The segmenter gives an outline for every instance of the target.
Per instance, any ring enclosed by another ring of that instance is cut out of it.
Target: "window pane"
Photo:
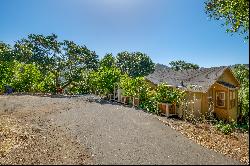
[[[217,106],[224,107],[225,105],[225,92],[217,92],[216,95],[217,96],[216,100],[217,102],[216,101],[217,105]]]

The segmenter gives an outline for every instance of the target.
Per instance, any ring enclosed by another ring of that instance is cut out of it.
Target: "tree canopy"
[[[0,41],[0,61],[9,61],[13,60],[13,54],[11,46],[5,43]]]
[[[114,56],[110,53],[108,54],[106,54],[100,61],[100,67],[114,67],[116,63],[116,60]]]
[[[72,41],[65,40],[63,41],[58,41],[57,36],[54,34],[47,36],[32,34],[28,36],[28,38],[22,39],[16,42],[14,46],[14,50],[18,60],[25,63],[34,63],[39,65],[41,71],[45,74],[51,72],[54,76],[55,83],[55,88],[61,87],[64,88],[70,84],[75,81],[79,81],[81,72],[84,72],[84,70],[97,68],[98,61],[98,57],[94,51],[90,51],[86,46],[81,46],[76,44]]]
[[[222,21],[225,23],[221,24],[227,27],[227,32],[232,33],[238,32],[241,34],[243,34],[245,39],[249,39],[249,0],[207,0],[207,2],[205,2],[205,10],[209,17],[214,19],[217,20],[224,20]]]
[[[123,74],[125,74],[125,73],[132,77],[138,77],[145,76],[153,72],[155,67],[155,65],[148,55],[145,54],[140,52],[134,52],[130,53],[126,51],[124,52],[118,53],[116,58],[117,60],[116,64],[118,68],[120,68]]]
[[[184,61],[180,60],[176,61],[172,61],[169,63],[172,69],[176,70],[177,71],[181,70],[194,69],[199,69],[199,66],[196,64],[188,63]]]

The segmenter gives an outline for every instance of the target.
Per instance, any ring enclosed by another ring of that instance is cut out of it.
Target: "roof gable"
[[[221,75],[218,79],[218,81],[221,81],[229,83],[235,86],[239,86],[240,84],[240,83],[234,75],[232,71],[232,69],[228,68],[224,71],[223,75]]]

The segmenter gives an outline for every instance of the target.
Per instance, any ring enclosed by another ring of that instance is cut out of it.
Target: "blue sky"
[[[149,55],[155,63],[159,63],[167,65],[171,60],[183,60],[194,63],[204,67],[227,65],[242,63],[248,63],[249,59],[249,42],[244,43],[243,37],[236,34],[232,36],[226,33],[220,22],[208,19],[204,11],[204,0],[1,0],[0,11],[0,40],[7,43],[12,44],[17,40],[27,36],[32,33],[48,35],[54,33],[58,35],[60,40],[72,40],[79,44],[85,45],[102,57],[107,53],[113,53],[115,56],[118,52],[125,51],[140,51]]]

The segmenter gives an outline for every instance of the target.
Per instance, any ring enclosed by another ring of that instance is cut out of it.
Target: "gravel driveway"
[[[40,97],[28,96],[13,96],[15,101],[6,100],[5,102],[15,102],[18,107],[24,109],[28,106],[25,105],[30,98],[34,98],[32,107],[34,112],[37,109],[46,107],[47,113],[39,116],[42,118],[47,119],[52,126],[60,127],[69,137],[74,139],[78,143],[85,147],[84,150],[90,154],[94,164],[176,164],[241,164],[241,163],[216,152],[204,148],[188,139],[178,132],[165,125],[152,115],[136,109],[123,106],[114,103],[102,102],[90,102],[86,101],[87,96],[83,97],[61,98]]]

